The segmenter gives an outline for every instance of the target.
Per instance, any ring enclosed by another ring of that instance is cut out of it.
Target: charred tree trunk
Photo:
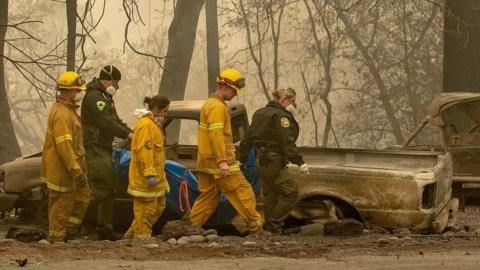
[[[216,76],[220,73],[219,54],[218,22],[217,11],[217,0],[206,0],[206,22],[207,44],[207,55],[208,77],[208,84],[209,94],[216,90]]]
[[[76,12],[77,4],[76,0],[67,0],[66,3],[67,25],[68,29],[67,40],[67,71],[75,71],[75,57],[76,35]]]
[[[445,0],[444,17],[444,52],[443,75],[443,92],[480,92],[480,71],[479,73],[480,61],[480,2],[476,0]],[[465,118],[464,114],[459,111],[452,111],[450,116],[458,132],[466,132],[470,127],[470,123]]]
[[[204,1],[205,0],[178,0],[175,7],[174,17],[170,26],[168,34],[169,42],[163,72],[160,83],[159,94],[166,96],[171,100],[184,100],[185,91],[191,60],[195,43],[197,26],[199,17]],[[173,143],[178,142],[179,133],[180,129],[179,122],[169,124],[167,136],[167,143]]]
[[[194,0],[179,0],[176,5],[173,19],[168,32],[169,41],[164,68],[160,84],[159,94],[165,95],[172,100],[183,100],[192,56],[195,43],[197,26],[200,13],[204,1]]]
[[[0,154],[0,164],[13,159],[21,155],[20,148],[16,137],[11,118],[7,92],[6,93],[5,76],[5,70],[3,57],[0,57]],[[5,39],[8,21],[8,0],[0,0],[0,55],[4,56]]]
[[[445,0],[444,29],[444,53],[443,76],[443,92],[456,91],[480,92],[480,74],[479,70],[480,66],[480,1],[476,0]]]

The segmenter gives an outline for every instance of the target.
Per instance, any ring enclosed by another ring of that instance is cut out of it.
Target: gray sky
[[[127,19],[123,9],[122,0],[110,0],[106,2],[105,13],[93,36],[99,44],[104,44],[112,48],[123,49],[124,36],[124,32]],[[166,1],[162,0],[158,1],[144,0],[139,3],[140,12],[145,25],[140,22],[136,24],[132,22],[129,29],[129,39],[133,41],[138,40],[141,38],[146,38],[158,25],[163,25],[167,30],[170,23],[170,19],[168,16],[162,20],[163,15],[164,5],[172,5],[171,1]],[[99,19],[102,9],[102,1],[98,1],[94,10],[94,17]]]

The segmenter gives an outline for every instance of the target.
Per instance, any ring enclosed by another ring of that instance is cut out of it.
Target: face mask
[[[85,95],[85,91],[81,91],[80,93],[77,93],[74,99],[75,102],[79,102],[83,99]]]
[[[113,96],[117,93],[117,88],[115,88],[112,84],[111,86],[107,87],[105,91],[110,95]]]
[[[165,118],[164,116],[159,116],[155,118],[155,120],[159,125],[160,123],[160,125],[164,122]]]
[[[294,105],[290,104],[291,105],[288,105],[285,109],[293,114],[294,113],[298,112],[297,111],[296,107]]]

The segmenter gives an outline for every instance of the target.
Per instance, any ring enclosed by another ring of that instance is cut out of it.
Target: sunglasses
[[[223,77],[217,76],[219,77],[221,82],[226,84],[228,85],[232,85],[240,89],[245,87],[245,78],[240,78],[235,81],[230,80],[226,78],[221,78]]]
[[[78,76],[75,80],[72,85],[77,86],[82,86],[86,83],[84,79],[80,76]]]

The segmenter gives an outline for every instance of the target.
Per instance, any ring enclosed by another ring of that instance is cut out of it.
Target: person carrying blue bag
[[[151,98],[145,98],[145,104],[148,104],[148,108],[150,112],[139,118],[136,125],[131,145],[131,160],[129,168],[129,184],[127,192],[133,196],[133,205],[134,219],[129,229],[124,235],[125,239],[145,240],[151,238],[152,228],[166,207],[166,195],[169,190],[169,185],[164,171],[165,165],[165,154],[164,145],[165,137],[159,120],[165,117],[168,111],[170,102],[167,98],[158,95]]]

